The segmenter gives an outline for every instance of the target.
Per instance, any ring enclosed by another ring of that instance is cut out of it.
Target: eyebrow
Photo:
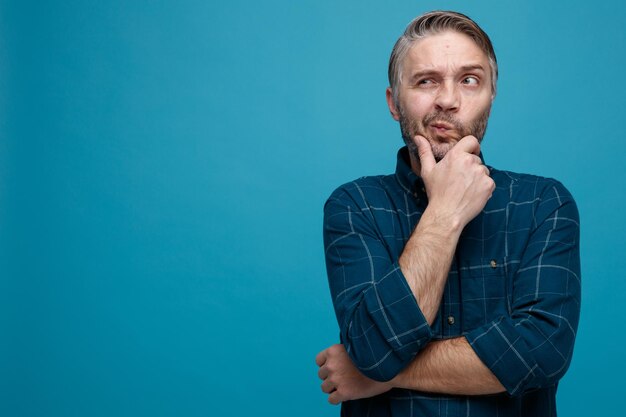
[[[485,72],[485,70],[482,65],[478,64],[472,64],[470,65],[460,66],[461,71],[465,72],[470,71],[479,70]]]
[[[410,78],[409,81],[413,82],[417,78],[424,76],[434,75],[438,75],[440,72],[436,70],[432,69],[427,69],[425,70],[418,70],[413,73]],[[458,68],[458,72],[467,72],[474,71],[478,70],[484,73],[485,69],[482,65],[478,64],[469,64],[467,65],[463,65]]]

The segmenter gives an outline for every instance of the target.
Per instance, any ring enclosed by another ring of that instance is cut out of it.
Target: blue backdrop
[[[0,416],[338,416],[338,409],[327,404],[318,384],[314,355],[338,338],[326,280],[321,236],[322,204],[336,186],[359,176],[392,172],[401,138],[384,102],[388,55],[398,35],[415,15],[434,8],[452,8],[469,14],[492,36],[500,65],[499,90],[483,149],[487,162],[497,167],[559,178],[577,198],[582,224],[583,311],[573,362],[558,391],[559,411],[562,416],[615,415],[623,397],[624,356],[625,224],[623,218],[626,139],[624,128],[626,85],[624,79],[626,6],[621,1],[572,1],[557,7],[556,2],[366,1],[62,1],[2,1],[0,16]]]

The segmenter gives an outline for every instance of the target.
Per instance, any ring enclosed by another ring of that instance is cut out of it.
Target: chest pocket
[[[507,276],[507,258],[491,258],[489,259],[478,259],[461,261],[459,271],[461,291],[462,323],[464,332],[471,330],[491,322],[499,317],[510,313],[510,285]]]

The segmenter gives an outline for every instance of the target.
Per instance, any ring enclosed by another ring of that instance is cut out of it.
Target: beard
[[[430,143],[435,160],[439,162],[456,143],[465,136],[472,135],[481,143],[487,128],[487,124],[490,113],[491,105],[489,105],[478,117],[466,124],[464,124],[448,112],[442,111],[436,111],[425,116],[421,119],[411,119],[406,115],[401,107],[398,108],[399,112],[399,122],[403,139],[408,148],[410,154],[414,156],[419,162],[419,156],[417,146],[413,139],[416,135],[420,135],[427,139]],[[431,134],[428,128],[432,122],[444,122],[454,127],[448,131],[444,136],[437,133]]]

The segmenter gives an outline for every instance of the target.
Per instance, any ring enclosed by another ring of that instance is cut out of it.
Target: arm
[[[419,353],[409,366],[390,381],[380,382],[368,378],[358,371],[346,353],[342,345],[334,345],[317,354],[316,362],[320,368],[317,375],[323,380],[322,391],[329,394],[329,403],[336,404],[346,401],[370,397],[381,394],[393,388],[402,388],[425,392],[459,395],[483,395],[503,392],[504,388],[493,374],[478,358],[466,340],[461,337],[439,341],[432,341]]]
[[[331,195],[324,208],[324,237],[327,272],[332,299],[341,334],[341,340],[352,361],[362,373],[375,380],[390,380],[407,365],[431,338],[430,326],[423,315],[397,261],[392,259],[385,244],[380,239],[368,212],[361,209],[352,199],[358,197],[361,184],[355,183],[341,188]]]
[[[527,391],[556,383],[565,373],[571,358],[579,315],[580,301],[579,229],[578,214],[573,198],[561,184],[552,181],[539,196],[539,204],[534,213],[537,225],[531,236],[513,281],[511,314],[505,317],[498,317],[485,326],[471,330],[463,337],[429,343],[413,362],[392,381],[393,386],[421,391],[463,395],[490,394],[506,391],[511,395],[522,394]]]
[[[474,136],[467,136],[460,140],[445,156],[439,163],[436,162],[430,145],[426,139],[418,135],[415,139],[419,152],[419,162],[415,161],[414,169],[419,169],[428,195],[428,205],[414,232],[408,241],[399,260],[399,264],[416,299],[429,324],[433,322],[438,311],[453,256],[462,230],[485,206],[495,188],[495,183],[489,176],[489,171],[482,163],[479,156],[481,146]]]
[[[391,381],[392,387],[410,389],[425,392],[459,395],[482,395],[499,393],[505,390],[493,373],[483,364],[464,337],[459,337],[445,340],[431,342],[415,359],[410,365]]]
[[[571,196],[560,184],[555,183],[543,190],[535,216],[539,224],[532,235],[515,277],[512,295],[512,311],[509,316],[497,318],[489,324],[471,331],[464,337],[430,342],[416,357],[409,366],[390,382],[381,383],[368,379],[357,371],[349,360],[343,361],[337,345],[318,354],[319,376],[326,381],[321,388],[330,394],[329,401],[344,401],[382,393],[394,387],[449,394],[471,395],[490,394],[505,391],[512,396],[556,383],[565,372],[571,359],[580,308],[580,277],[578,212]]]
[[[571,360],[579,317],[581,292],[579,242],[579,217],[576,205],[570,193],[558,182],[545,180],[543,189],[538,193],[532,216],[536,223],[512,281],[510,314],[497,318],[483,326],[465,333],[465,337],[482,362],[489,368],[511,395],[519,395],[531,390],[555,384],[565,373]]]
[[[324,236],[329,283],[343,342],[349,355],[359,370],[369,377],[381,381],[390,380],[398,374],[431,339],[430,326],[436,315],[452,258],[462,229],[484,206],[494,188],[494,182],[489,178],[487,168],[480,164],[478,141],[472,137],[466,137],[457,144],[440,163],[435,163],[430,146],[424,138],[420,148],[422,163],[421,171],[429,196],[428,206],[406,245],[398,262],[391,259],[367,210],[361,210],[354,200],[360,199],[361,190],[340,190],[332,195],[325,207]]]

